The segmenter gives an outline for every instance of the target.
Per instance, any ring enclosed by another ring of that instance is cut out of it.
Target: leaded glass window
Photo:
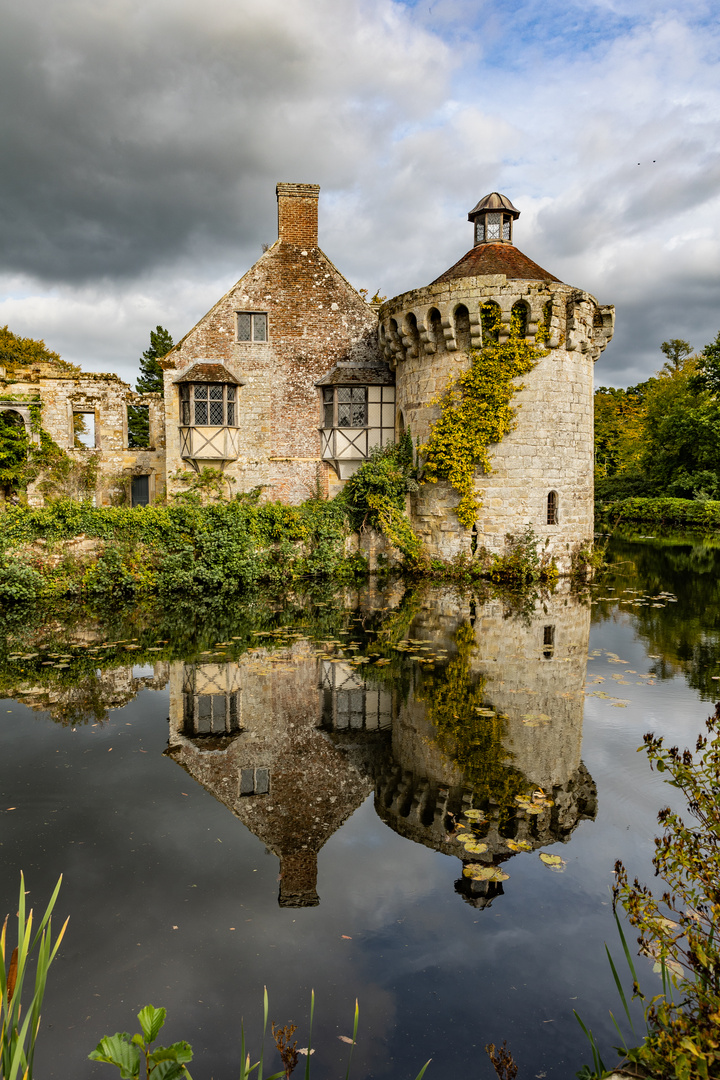
[[[234,385],[218,383],[180,384],[180,426],[211,426],[215,427],[236,426],[237,422],[236,411],[236,389]]]
[[[500,240],[501,238],[501,215],[498,213],[492,213],[486,215],[487,231],[487,241]]]
[[[265,343],[268,339],[268,317],[266,313],[250,312],[237,312],[237,341],[244,342]]]
[[[485,228],[484,221],[480,220],[476,220],[475,229],[476,227],[476,234],[475,238],[477,244],[485,241]]]
[[[367,387],[337,387],[337,426],[354,428],[365,427],[367,423]]]
[[[502,233],[503,240],[509,241],[511,238],[511,224],[509,218],[506,218],[503,220]]]

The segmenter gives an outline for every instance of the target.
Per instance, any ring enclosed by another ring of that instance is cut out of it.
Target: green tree
[[[720,334],[719,332],[714,341],[704,347],[698,361],[698,372],[697,383],[699,388],[707,390],[714,398],[720,398]]]
[[[698,384],[698,362],[693,356],[683,359],[680,367],[670,373],[661,373],[648,396],[643,436],[644,447],[641,465],[644,474],[656,487],[659,494],[681,497],[713,497],[720,494],[720,403]]]
[[[662,343],[660,347],[661,351],[667,358],[662,370],[670,374],[681,369],[683,362],[692,352],[692,346],[686,341],[682,339],[671,339]]]
[[[0,416],[0,489],[7,500],[22,487],[28,459],[29,441],[25,425],[20,415],[13,411],[1,411]]]
[[[159,324],[154,331],[150,331],[150,348],[144,351],[140,360],[140,375],[136,383],[136,391],[142,394],[154,392],[163,393],[163,371],[158,361],[173,348],[174,343],[171,334]]]
[[[43,341],[30,338],[24,338],[14,334],[6,325],[0,329],[0,362],[9,372],[13,372],[16,368],[40,363],[51,364],[66,372],[80,373],[80,368],[62,359],[57,353],[48,349]]]

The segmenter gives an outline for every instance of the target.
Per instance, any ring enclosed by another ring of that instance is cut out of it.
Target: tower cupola
[[[520,213],[513,205],[507,197],[497,192],[493,192],[482,198],[468,215],[468,220],[474,223],[474,244],[493,243],[512,243],[513,221],[519,217]]]

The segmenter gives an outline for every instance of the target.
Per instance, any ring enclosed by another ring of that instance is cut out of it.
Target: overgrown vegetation
[[[661,526],[669,525],[689,528],[710,529],[720,528],[720,500],[693,500],[666,497],[656,498],[630,497],[599,506],[596,512],[596,520],[599,525],[614,527],[625,522],[640,522]]]
[[[411,562],[419,560],[421,544],[413,529],[406,512],[406,495],[419,489],[413,464],[413,447],[411,434],[408,430],[397,443],[374,450],[370,456],[348,480],[340,497],[347,508],[352,527],[357,530],[372,528],[383,533],[394,546]]]
[[[80,374],[80,368],[63,359],[55,352],[47,348],[43,340],[24,338],[10,331],[7,325],[0,329],[0,365],[4,366],[8,375],[14,374],[17,368],[41,364],[50,364],[65,372]]]
[[[423,478],[430,483],[446,479],[461,496],[456,516],[466,528],[471,528],[478,517],[482,502],[476,487],[476,471],[481,468],[487,475],[491,470],[489,453],[491,445],[496,444],[513,429],[517,410],[512,404],[514,396],[523,386],[515,381],[530,371],[546,351],[524,340],[524,318],[519,309],[513,311],[509,337],[505,343],[499,344],[500,310],[496,304],[485,304],[482,309],[483,335],[489,343],[470,353],[471,367],[451,383],[439,399],[441,414],[433,426],[428,441],[420,449],[423,461]]]

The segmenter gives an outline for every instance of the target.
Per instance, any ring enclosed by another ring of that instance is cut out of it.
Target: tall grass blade
[[[616,911],[613,911],[614,916],[628,966],[632,975],[634,984],[639,982],[628,946],[623,930]]]
[[[573,1008],[573,1013],[590,1043],[595,1071],[601,1074],[607,1071],[604,1063],[601,1057],[594,1037],[584,1024],[577,1012]]]
[[[432,1059],[429,1059],[422,1068],[420,1072],[416,1078],[416,1080],[422,1080],[426,1070],[431,1062]]]
[[[359,1017],[359,1006],[358,1001],[356,998],[355,1006],[353,1036],[352,1044],[350,1050],[345,1080],[349,1080],[350,1070],[354,1049],[355,1049]]]
[[[618,992],[622,1002],[632,1033],[636,1034],[626,998],[614,963],[607,944],[605,946],[607,955]]]
[[[307,1050],[307,1056],[305,1070],[305,1080],[310,1080],[310,1070],[311,1066],[310,1062],[312,1049],[312,1033],[314,1013],[314,989],[311,990],[310,1023]]]

